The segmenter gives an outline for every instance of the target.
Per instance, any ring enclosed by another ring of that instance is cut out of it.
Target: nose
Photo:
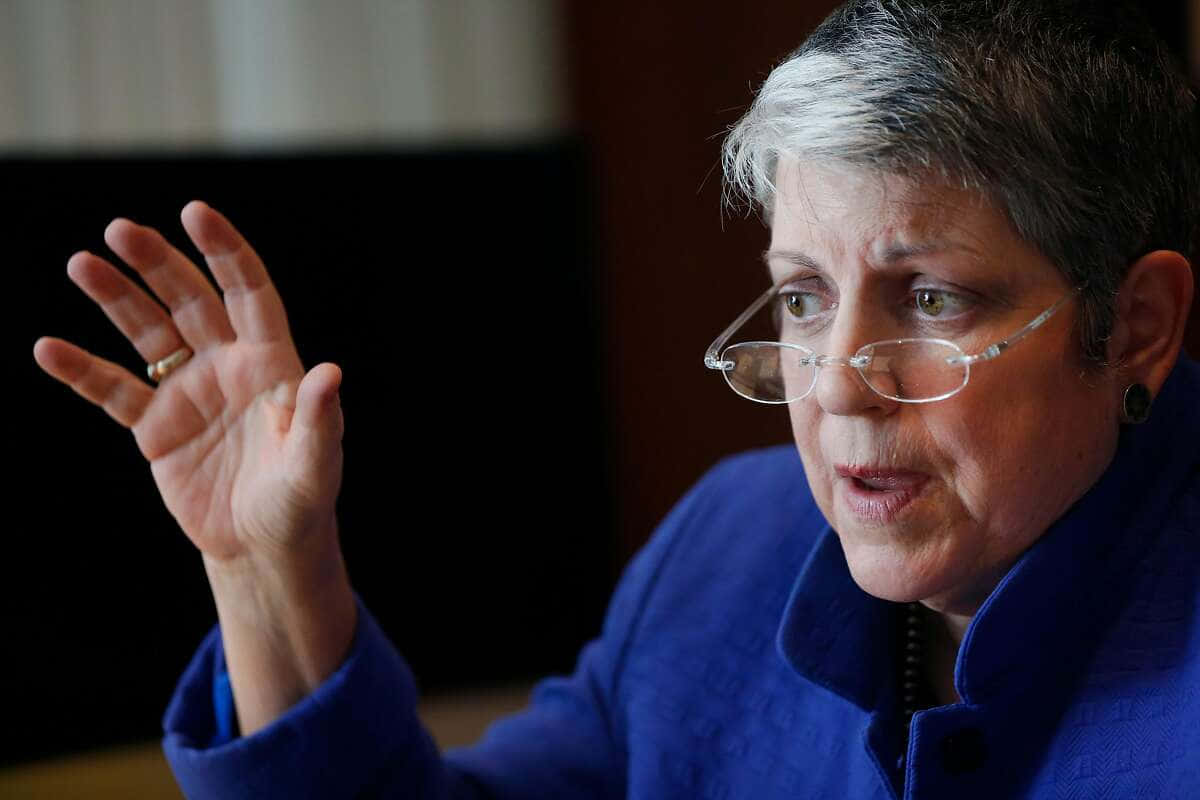
[[[874,413],[883,415],[892,413],[899,406],[899,402],[882,396],[871,389],[856,368],[841,364],[832,364],[820,367],[814,392],[816,400],[825,413],[837,415],[850,415]]]
[[[898,409],[899,402],[885,397],[872,390],[857,368],[846,363],[846,359],[835,357],[819,368],[814,394],[817,402],[826,413],[838,415],[872,414],[887,415]],[[860,313],[852,313],[860,304],[843,303],[841,310],[827,343],[831,354],[853,355],[859,347],[871,341],[868,331],[879,329]]]

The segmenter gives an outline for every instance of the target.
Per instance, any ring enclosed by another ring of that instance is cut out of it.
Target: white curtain
[[[45,150],[271,146],[520,139],[553,134],[566,126],[559,9],[555,0],[0,0],[0,150],[27,152]]]

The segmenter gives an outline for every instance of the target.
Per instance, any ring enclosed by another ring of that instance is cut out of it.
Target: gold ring
[[[161,382],[169,373],[188,360],[193,354],[191,349],[185,346],[162,359],[147,365],[147,373],[150,379],[155,382]]]

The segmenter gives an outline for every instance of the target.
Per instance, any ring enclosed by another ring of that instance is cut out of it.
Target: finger
[[[324,363],[316,366],[305,375],[297,389],[296,408],[292,421],[292,425],[309,432],[327,427],[330,419],[329,414],[333,403],[339,400],[338,394],[342,379],[342,373],[339,367],[330,363]]]
[[[131,428],[140,419],[153,398],[154,392],[149,386],[122,367],[100,358],[64,340],[43,336],[34,345],[34,358],[41,368],[53,377],[69,386],[76,392],[101,408],[124,427]]]
[[[315,367],[304,376],[297,390],[295,411],[286,440],[287,454],[296,488],[315,497],[328,490],[335,473],[340,471],[344,419],[338,391],[342,378],[341,370],[336,365],[324,363]]]
[[[106,243],[124,260],[137,271],[162,302],[170,309],[171,317],[184,340],[196,351],[234,340],[235,336],[223,303],[210,282],[195,264],[175,248],[155,229],[117,218],[107,228],[104,235]]]
[[[110,263],[88,252],[78,252],[68,260],[67,271],[71,280],[99,305],[106,315],[129,340],[145,361],[154,362],[181,348],[185,343],[171,318],[161,305]]]
[[[192,201],[182,210],[181,217],[185,229],[196,246],[203,254],[218,284],[223,290],[230,321],[239,338],[255,342],[290,340],[290,334],[284,305],[260,258],[238,231],[224,216],[201,201]]]

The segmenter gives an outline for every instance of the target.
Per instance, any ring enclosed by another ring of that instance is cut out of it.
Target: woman
[[[788,403],[796,446],[745,454],[719,464],[678,504],[621,579],[601,637],[584,649],[574,676],[541,683],[528,710],[493,727],[478,746],[440,755],[414,716],[415,690],[405,665],[349,588],[332,513],[341,475],[339,369],[326,363],[305,373],[289,337],[282,304],[254,252],[217,212],[194,202],[182,220],[225,293],[224,306],[196,268],[153,231],[118,219],[105,239],[171,310],[170,316],[101,259],[78,253],[67,270],[140,350],[158,388],[59,339],[36,344],[37,363],[132,428],[168,506],[203,554],[221,621],[186,672],[167,714],[166,752],[188,796],[201,797],[1187,797],[1200,795],[1200,637],[1197,633],[1200,371],[1179,353],[1191,299],[1199,189],[1194,97],[1139,18],[1115,9],[1014,1],[953,4],[861,0],[839,9],[770,77],[725,145],[728,185],[759,203],[772,231],[766,258],[773,286],[710,347],[706,362],[751,400]],[[744,342],[745,325],[765,313],[779,333],[765,344]]]

